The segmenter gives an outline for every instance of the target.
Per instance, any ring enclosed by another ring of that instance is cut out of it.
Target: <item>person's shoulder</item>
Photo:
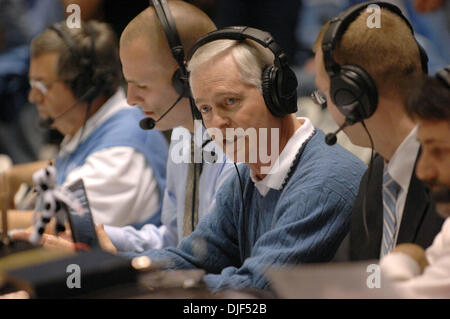
[[[324,142],[324,133],[316,128],[316,132],[306,146],[293,175],[289,182],[290,186],[296,189],[313,189],[320,190],[324,192],[334,192],[345,198],[355,198],[361,179],[367,167],[362,161],[348,151],[338,145],[330,146]]]
[[[345,170],[350,169],[358,171],[364,171],[367,167],[362,161],[353,154],[338,144],[332,146],[325,144],[325,135],[321,130],[316,128],[316,132],[306,146],[303,156],[305,160],[301,165],[311,165],[323,167],[327,167],[330,169]]]

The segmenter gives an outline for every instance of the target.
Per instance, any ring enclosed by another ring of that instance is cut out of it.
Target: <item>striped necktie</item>
[[[396,204],[397,198],[401,187],[390,175],[386,168],[386,170],[383,176],[383,213],[384,217],[383,226],[383,230],[382,249],[380,258],[387,254],[392,250],[395,243],[395,236],[397,227]]]

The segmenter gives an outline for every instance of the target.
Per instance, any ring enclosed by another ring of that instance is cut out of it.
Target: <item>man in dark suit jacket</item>
[[[425,52],[421,52],[410,25],[395,6],[377,3],[380,7],[380,27],[370,26],[373,17],[366,3],[354,6],[324,26],[315,44],[316,85],[320,92],[315,95],[322,98],[321,104],[325,101],[334,120],[345,132],[353,144],[365,147],[372,147],[378,155],[362,179],[358,195],[353,209],[349,240],[350,247],[343,259],[360,260],[377,259],[391,251],[396,244],[404,242],[411,242],[427,248],[441,228],[443,221],[435,212],[424,184],[418,180],[414,172],[420,149],[415,124],[408,116],[405,109],[406,100],[410,93],[411,83],[420,80],[427,70],[427,60]]]
[[[365,189],[368,179],[368,171],[363,177],[361,184],[352,213],[352,219],[350,231],[350,260],[359,260],[378,259],[380,255],[383,225],[382,181],[384,160],[381,156],[377,156],[374,161],[372,174],[366,196]],[[442,226],[443,220],[435,211],[435,205],[430,201],[429,192],[424,183],[417,178],[414,169],[406,198],[405,206],[396,243],[414,243],[426,248],[431,245],[435,236],[440,230]],[[366,222],[364,218],[363,208],[365,195],[366,197]]]

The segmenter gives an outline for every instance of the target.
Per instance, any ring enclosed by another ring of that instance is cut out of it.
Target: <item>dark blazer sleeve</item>
[[[372,173],[368,167],[361,181],[359,189],[352,212],[350,232],[350,260],[354,261],[365,260],[378,259],[380,253],[380,249],[382,230],[382,217],[383,213],[382,204],[382,179],[384,163],[384,159],[380,156],[376,154],[372,168]],[[369,181],[369,171],[371,176]]]
[[[379,259],[383,227],[382,180],[384,161],[378,154],[374,160],[372,171],[372,175],[369,182],[368,176],[369,168],[366,172],[362,179],[357,197],[352,212],[352,219],[350,231],[350,244],[349,250],[350,260],[356,261],[361,260]],[[414,243],[420,245],[425,249],[431,245],[434,238],[440,230],[444,220],[438,214],[435,209],[435,205],[432,203],[425,184],[416,177],[414,168],[411,179],[401,223],[397,240],[397,244],[404,243]],[[365,195],[366,197],[366,218],[364,218],[363,209]],[[366,185],[368,189],[366,196]],[[367,225],[367,232],[365,225]]]

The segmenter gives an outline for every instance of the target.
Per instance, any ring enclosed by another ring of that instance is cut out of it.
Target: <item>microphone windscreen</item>
[[[150,118],[145,118],[141,120],[139,124],[141,128],[141,129],[146,130],[150,130],[154,128],[156,123],[154,119]]]
[[[54,121],[55,120],[49,117],[49,118],[42,119],[44,118],[39,118],[38,124],[40,128],[49,129],[50,129],[52,124],[53,124]]]
[[[325,138],[325,140],[326,144],[331,146],[332,145],[336,144],[337,140],[336,134],[332,133],[328,133]]]

